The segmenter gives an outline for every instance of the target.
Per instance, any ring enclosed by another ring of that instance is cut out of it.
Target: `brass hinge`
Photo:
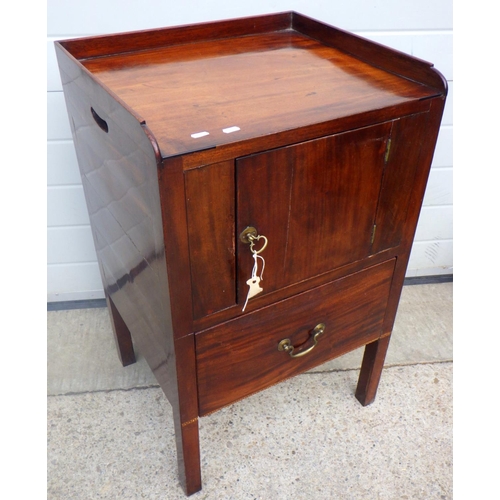
[[[372,230],[371,240],[370,244],[373,244],[375,238],[376,228],[376,224],[374,224]]]
[[[389,156],[390,152],[391,144],[391,138],[389,138],[387,142],[385,155],[384,158],[384,162],[387,163],[388,161]]]

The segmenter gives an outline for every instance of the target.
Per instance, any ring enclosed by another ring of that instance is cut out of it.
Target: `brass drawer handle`
[[[306,350],[301,351],[296,354],[293,353],[295,348],[291,343],[290,339],[285,339],[281,340],[278,346],[278,350],[287,352],[292,358],[297,358],[305,355],[312,351],[317,344],[319,336],[322,335],[325,329],[325,323],[321,323],[316,325],[311,333],[313,337],[314,344]]]

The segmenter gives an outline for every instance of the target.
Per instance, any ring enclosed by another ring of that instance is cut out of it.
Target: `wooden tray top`
[[[163,32],[168,33],[169,28],[155,31],[156,38],[145,31],[144,36],[155,40],[150,49],[144,40],[137,50],[119,46],[127,43],[126,34],[117,34],[111,53],[86,56],[82,50],[77,58],[90,73],[147,125],[157,140],[163,157],[178,155],[336,119],[436,95],[436,89],[366,63],[342,50],[325,44],[290,28],[247,35],[177,43],[160,47],[157,39]],[[71,51],[71,40],[64,44]],[[105,37],[108,43],[113,35]]]

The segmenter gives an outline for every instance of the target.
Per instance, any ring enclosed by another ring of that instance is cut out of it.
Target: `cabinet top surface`
[[[332,46],[328,46],[290,28],[277,31],[201,41],[111,54],[101,57],[81,58],[80,62],[99,81],[115,94],[137,115],[144,120],[156,139],[164,157],[196,151],[358,114],[436,95],[436,89],[399,76],[366,63]]]

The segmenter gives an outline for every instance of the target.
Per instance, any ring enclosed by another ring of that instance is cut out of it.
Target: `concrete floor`
[[[342,499],[351,500],[452,499],[452,283],[405,286],[377,398],[372,405],[364,408],[353,398],[362,352],[358,350],[311,371],[244,400],[200,420],[200,432],[203,490],[190,498],[197,499]],[[107,310],[98,308],[48,312],[48,499],[185,499],[177,478],[177,465],[170,407],[139,352],[137,364],[122,368],[116,355]]]

